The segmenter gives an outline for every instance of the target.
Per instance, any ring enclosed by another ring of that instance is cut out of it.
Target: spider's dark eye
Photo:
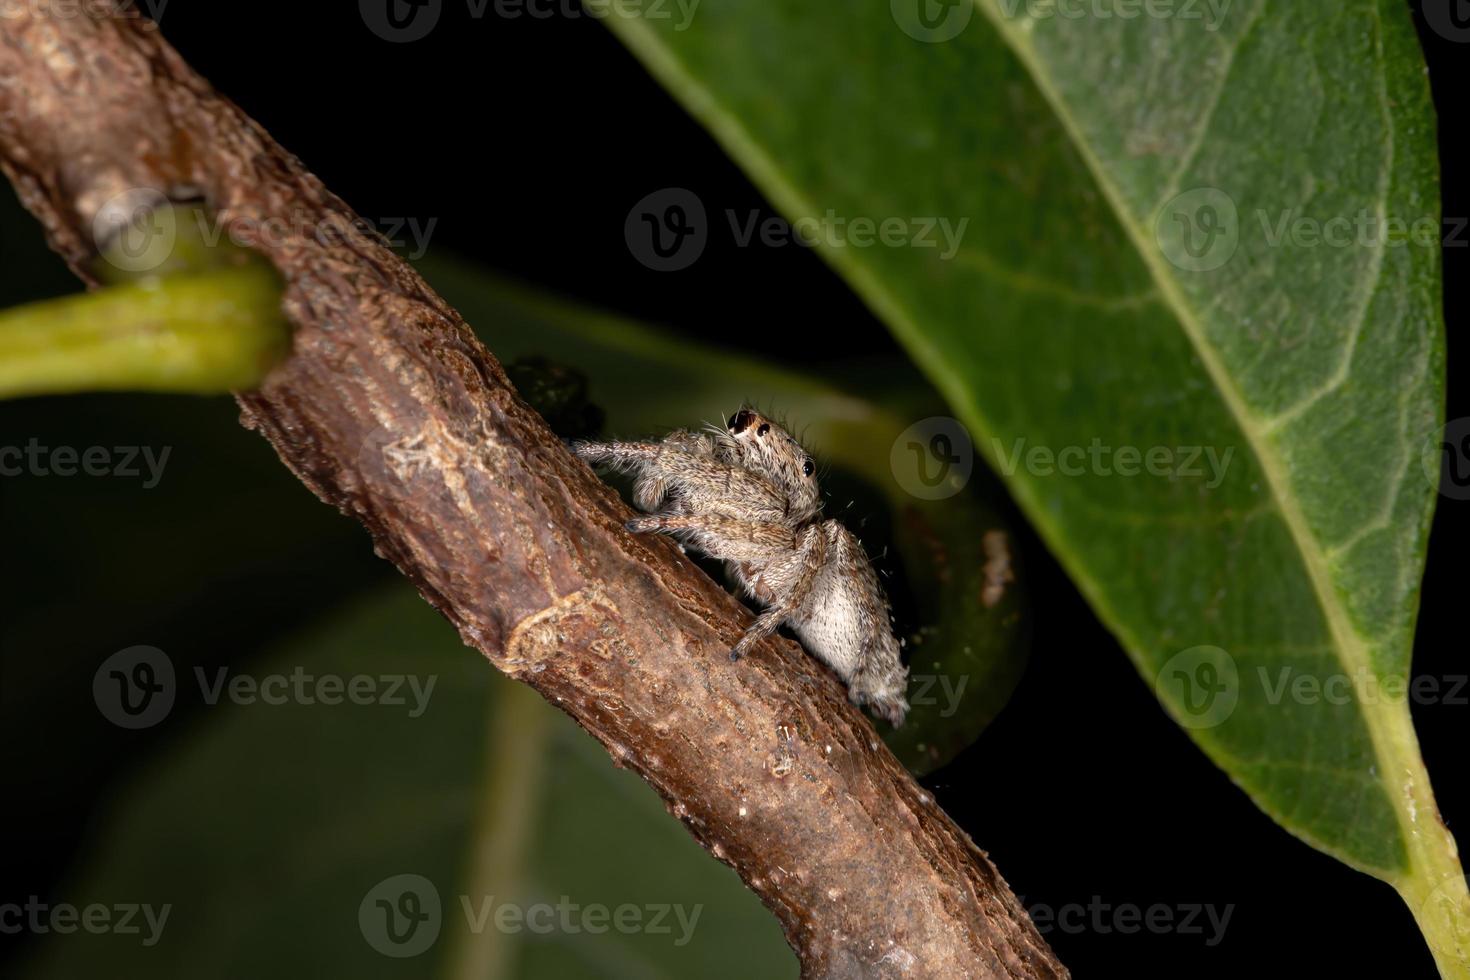
[[[803,474],[809,477],[813,475],[815,467],[813,461],[808,459],[804,462],[803,469]]]
[[[738,434],[746,429],[751,423],[754,417],[754,413],[748,410],[743,409],[729,419],[728,426],[730,430],[733,434]]]
[[[759,437],[763,437],[769,432],[771,428],[769,424],[763,424],[758,427],[756,435]]]

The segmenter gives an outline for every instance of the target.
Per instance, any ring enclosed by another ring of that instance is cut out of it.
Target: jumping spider
[[[866,705],[897,727],[909,708],[904,696],[908,675],[890,627],[888,603],[872,566],[859,541],[837,520],[818,520],[822,505],[812,457],[781,426],[747,407],[730,417],[726,430],[712,425],[701,431],[676,430],[658,442],[572,443],[573,450],[585,460],[635,474],[634,505],[647,513],[626,523],[631,532],[667,532],[706,555],[722,560],[743,591],[765,607],[730,653],[737,660],[758,641],[788,624],[808,651],[833,668],[848,687],[852,702]]]

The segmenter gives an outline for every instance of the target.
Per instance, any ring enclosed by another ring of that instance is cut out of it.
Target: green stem
[[[0,398],[86,391],[149,391],[211,394],[252,388],[289,352],[290,328],[280,309],[280,286],[272,271],[260,263],[152,279],[0,311]]]
[[[1408,905],[1430,947],[1443,980],[1470,980],[1470,893],[1454,839],[1440,818],[1422,759],[1407,705],[1399,704],[1386,712],[1388,741],[1392,745],[1403,783],[1402,808],[1410,861],[1409,873],[1391,882]]]

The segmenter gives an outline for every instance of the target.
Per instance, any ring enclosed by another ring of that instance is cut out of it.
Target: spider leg
[[[672,534],[713,558],[738,562],[768,562],[773,552],[789,552],[794,545],[792,530],[780,524],[755,521],[746,521],[715,514],[660,513],[638,516],[626,522],[625,527],[635,533],[661,532]]]
[[[658,510],[665,504],[669,490],[668,480],[657,473],[645,469],[636,479],[633,489],[633,503],[640,511],[651,512]]]
[[[771,568],[777,578],[789,578],[789,584],[785,591],[760,613],[731,651],[731,660],[739,660],[758,641],[774,634],[784,622],[806,602],[825,564],[828,545],[828,534],[821,526],[810,526],[803,531],[797,541],[795,553],[783,563],[785,568]]]
[[[767,479],[712,457],[707,442],[692,434],[678,434],[663,443],[619,442],[605,443],[573,442],[569,448],[586,462],[638,474],[635,495],[635,504],[658,506],[673,492],[685,500],[690,510],[721,512],[732,510],[762,518],[778,519],[786,514],[785,498]]]
[[[644,442],[600,442],[574,441],[568,445],[572,452],[590,464],[611,466],[623,470],[640,469],[656,463],[665,452],[694,455],[660,443]]]

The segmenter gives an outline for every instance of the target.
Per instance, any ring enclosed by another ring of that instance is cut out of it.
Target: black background
[[[171,0],[162,19],[165,34],[183,55],[364,216],[384,225],[394,218],[438,219],[431,240],[547,288],[762,357],[816,365],[903,356],[887,332],[813,252],[799,248],[738,248],[716,236],[701,261],[677,275],[649,271],[632,259],[623,238],[623,219],[639,197],[670,185],[694,189],[712,210],[769,208],[740,171],[599,23],[583,16],[471,20],[462,4],[448,2],[440,28],[416,44],[387,44],[365,28],[353,3],[294,3],[277,7]],[[1207,947],[1206,934],[1051,930],[1046,937],[1078,976],[1352,975],[1435,976],[1433,964],[1407,910],[1392,890],[1312,850],[1271,823],[1165,716],[1120,649],[1033,534],[1021,540],[1037,615],[1029,672],[1012,702],[976,746],[925,783],[992,857],[1027,904],[1233,905],[1223,943]],[[68,869],[88,812],[129,762],[95,745],[90,770],[12,784],[6,810],[4,897],[48,892]],[[1414,673],[1448,678],[1467,673],[1455,567],[1470,504],[1442,498],[1432,541]],[[1415,720],[1445,819],[1464,838],[1470,815],[1463,763],[1470,708],[1462,704],[1415,705]],[[1441,120],[1445,215],[1470,215],[1464,153],[1449,141],[1462,112],[1466,46],[1428,32],[1416,10]],[[1449,418],[1470,414],[1456,322],[1466,302],[1466,235],[1445,252],[1451,374]],[[296,581],[273,585],[271,615],[290,616],[296,588],[347,589],[353,582],[319,583],[306,559]],[[240,593],[220,590],[207,615],[229,614]],[[27,556],[6,547],[11,572],[25,572]],[[85,741],[89,734],[48,732],[45,737]],[[362,578],[389,574],[363,565]],[[26,518],[7,512],[7,529]]]

